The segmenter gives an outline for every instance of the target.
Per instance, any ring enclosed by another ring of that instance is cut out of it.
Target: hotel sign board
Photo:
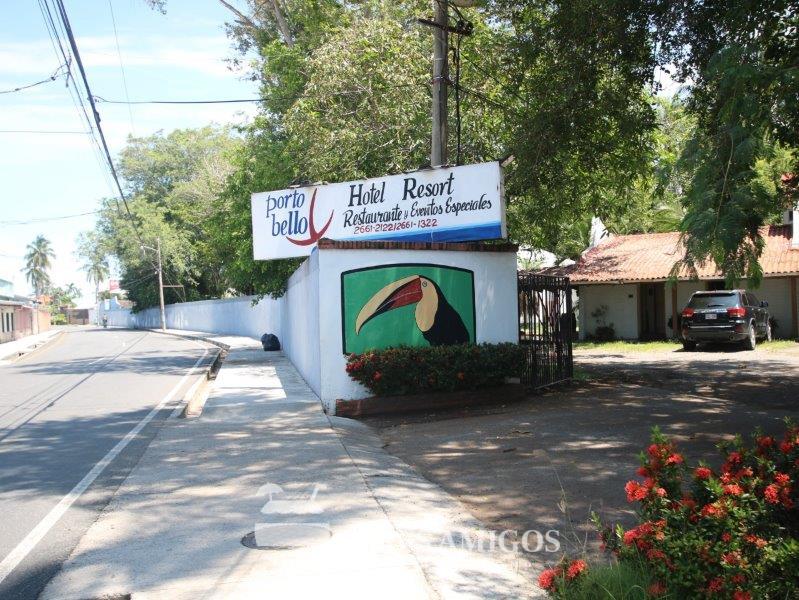
[[[254,259],[263,260],[308,256],[321,238],[352,241],[365,240],[397,241],[454,242],[506,238],[506,226],[502,169],[497,161],[463,166],[438,168],[365,180],[294,188],[277,191],[256,193],[251,197]]]

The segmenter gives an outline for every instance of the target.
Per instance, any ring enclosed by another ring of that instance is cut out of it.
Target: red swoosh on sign
[[[327,222],[320,231],[316,231],[314,220],[314,214],[316,195],[318,190],[314,190],[310,204],[309,215],[309,229],[310,231],[309,238],[304,240],[298,240],[288,237],[286,239],[295,245],[304,246],[308,246],[317,242],[325,234],[331,223],[335,212],[332,212]]]

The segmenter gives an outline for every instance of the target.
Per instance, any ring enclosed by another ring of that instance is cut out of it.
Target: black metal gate
[[[573,378],[573,365],[572,342],[576,326],[576,321],[572,305],[572,290],[568,277],[563,277],[528,274],[520,274],[518,282],[519,304],[519,334],[520,344],[527,347],[527,367],[521,383],[538,388]]]

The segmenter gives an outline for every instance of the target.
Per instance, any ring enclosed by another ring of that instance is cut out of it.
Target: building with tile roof
[[[589,337],[601,326],[612,326],[619,339],[662,339],[679,336],[672,326],[695,290],[724,289],[723,276],[712,261],[698,267],[695,278],[684,268],[679,270],[676,284],[672,283],[670,276],[675,265],[685,255],[679,232],[610,236],[585,252],[578,262],[567,267],[555,267],[542,271],[547,274],[567,275],[579,293],[579,326],[581,340]],[[770,312],[776,323],[775,337],[796,338],[798,334],[799,309],[796,303],[799,286],[799,210],[787,211],[782,225],[764,227],[762,233],[766,243],[760,262],[765,274],[761,286],[752,290],[760,299],[768,302]]]

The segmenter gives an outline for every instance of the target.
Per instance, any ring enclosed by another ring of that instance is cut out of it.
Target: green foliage
[[[27,247],[27,251],[24,258],[26,264],[24,270],[28,282],[32,285],[37,296],[41,294],[47,289],[51,282],[49,274],[55,254],[49,240],[40,234]]]
[[[219,199],[225,183],[234,171],[234,160],[241,141],[228,128],[208,127],[191,130],[176,130],[166,136],[160,133],[142,138],[131,138],[120,154],[118,169],[127,189],[128,204],[145,246],[155,248],[159,239],[162,251],[165,283],[185,288],[166,288],[166,301],[201,299],[221,296],[229,286],[208,224],[219,212]],[[84,270],[96,286],[109,275],[107,256],[114,255],[122,271],[121,284],[139,310],[158,303],[155,251],[143,249],[129,216],[119,201],[109,199],[102,203],[101,213],[95,231],[85,235],[79,242],[79,255],[84,259]]]
[[[463,390],[502,385],[507,377],[519,377],[524,369],[526,357],[525,349],[517,344],[504,343],[500,344],[469,344],[429,347],[400,347],[349,355],[346,369],[350,377],[362,384],[376,395],[380,396]]]
[[[718,471],[702,464],[690,471],[674,444],[655,429],[651,444],[641,456],[641,466],[638,473],[645,481],[629,481],[625,488],[628,500],[639,504],[640,524],[630,530],[603,528],[602,536],[607,548],[616,554],[622,563],[643,564],[663,592],[678,598],[710,597],[740,600],[796,597],[799,590],[799,507],[799,427],[788,421],[782,439],[756,434],[748,447],[739,436],[733,444],[721,446],[725,459]]]
[[[553,568],[549,592],[552,597],[564,600],[644,600],[652,597],[648,592],[652,584],[651,576],[642,563],[626,562],[592,566],[576,577],[568,578],[568,564]],[[543,584],[550,582],[550,575],[545,575]]]
[[[708,3],[704,2],[662,3],[656,21],[663,62],[676,65],[679,76],[691,82],[690,110],[697,117],[697,130],[685,154],[685,162],[692,176],[684,201],[686,214],[681,226],[685,238],[687,253],[685,264],[691,268],[712,258],[719,266],[732,286],[745,276],[756,283],[763,276],[758,261],[764,245],[760,229],[787,207],[790,198],[779,186],[780,175],[798,171],[799,157],[795,152],[799,139],[799,104],[796,100],[799,89],[799,45],[796,34],[799,17],[792,2],[785,0],[769,0],[762,2]]]

